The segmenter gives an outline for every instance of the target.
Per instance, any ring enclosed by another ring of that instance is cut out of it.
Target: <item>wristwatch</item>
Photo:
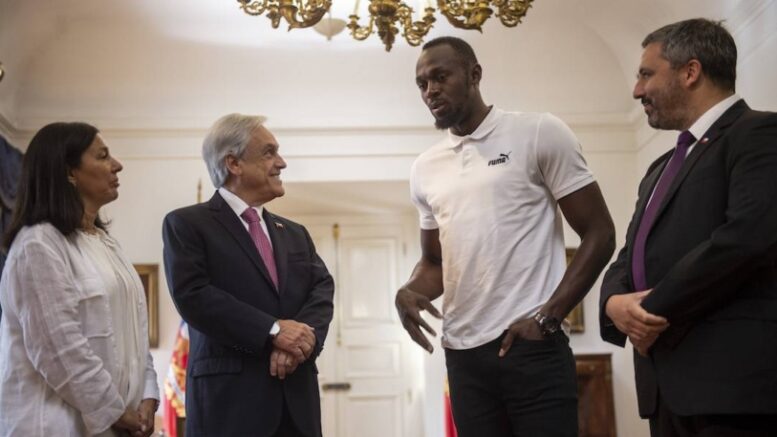
[[[558,332],[561,328],[559,320],[553,317],[548,316],[538,311],[533,317],[534,321],[537,323],[542,334],[547,337]]]

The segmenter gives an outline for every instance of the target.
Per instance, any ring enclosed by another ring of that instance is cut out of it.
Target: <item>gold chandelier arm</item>
[[[415,47],[421,44],[424,38],[433,26],[433,24],[436,20],[433,15],[434,11],[434,8],[428,7],[424,9],[424,15],[420,21],[412,22],[412,9],[409,7],[407,11],[403,11],[401,17],[404,31],[403,34],[408,44]]]
[[[247,15],[258,16],[267,10],[267,16],[271,21],[273,28],[278,28],[282,17],[289,24],[289,29],[310,27],[318,23],[324,16],[331,6],[331,0],[297,0],[295,5],[295,0],[237,0],[241,4],[241,8]]]
[[[240,8],[247,14],[253,16],[257,16],[263,14],[267,10],[268,4],[268,0],[258,0],[254,1],[248,0],[237,0],[240,4]]]
[[[379,38],[383,41],[386,51],[389,52],[393,46],[393,44],[396,38],[396,34],[400,31],[398,29],[392,20],[384,18],[379,18],[377,22],[377,31]]]
[[[330,9],[331,5],[331,0],[307,0],[307,2],[299,1],[301,8],[299,14],[302,19],[297,19],[297,7],[293,7],[292,0],[281,0],[282,4],[288,2],[293,8],[288,8],[289,13],[285,13],[283,6],[281,10],[284,16],[289,23],[289,31],[293,28],[303,28],[310,27],[318,23]]]
[[[275,4],[272,4],[267,7],[268,12],[266,16],[271,20],[272,27],[278,29],[282,16],[279,11],[279,7]]]
[[[521,22],[522,18],[527,14],[533,0],[494,0],[493,3],[498,9],[496,16],[499,18],[503,25],[510,27],[514,27]]]
[[[299,28],[311,27],[319,22],[330,8],[331,4],[331,0],[309,0],[305,1],[301,0],[297,1],[298,5],[295,5],[295,0],[271,0],[280,4],[275,10],[272,17],[268,12],[268,17],[273,21],[273,27],[277,27],[277,23],[279,19],[278,15],[284,18],[289,25],[288,30]]]
[[[369,22],[367,26],[361,26],[358,24],[359,16],[354,14],[349,16],[349,22],[346,27],[351,31],[353,38],[360,41],[366,39],[373,32],[374,22],[374,17],[371,16]]]
[[[469,30],[477,30],[482,33],[482,26],[485,22],[494,13],[489,6],[492,0],[477,0],[474,4],[460,0],[438,0],[438,7],[441,12],[454,27]]]

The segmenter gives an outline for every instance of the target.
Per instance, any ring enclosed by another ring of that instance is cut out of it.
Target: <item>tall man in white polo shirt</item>
[[[577,436],[577,403],[574,359],[560,323],[588,291],[614,251],[613,223],[596,182],[587,168],[575,136],[565,124],[550,114],[505,112],[485,104],[478,89],[482,70],[469,44],[457,38],[445,37],[427,42],[417,64],[416,79],[423,101],[431,111],[438,129],[448,129],[448,137],[419,156],[412,168],[411,194],[420,214],[422,256],[409,280],[397,293],[396,304],[404,326],[415,342],[431,352],[431,344],[420,328],[436,334],[420,315],[421,309],[441,317],[430,301],[443,295],[443,335],[454,419],[460,436]],[[581,238],[581,244],[568,269],[566,265],[561,216],[557,207]]]

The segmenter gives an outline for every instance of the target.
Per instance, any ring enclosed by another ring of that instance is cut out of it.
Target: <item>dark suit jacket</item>
[[[635,353],[635,370],[640,414],[644,417],[654,414],[658,392],[674,413],[681,415],[719,414],[777,414],[777,114],[752,110],[741,99],[721,116],[694,147],[660,207],[657,218],[648,236],[645,255],[647,285],[654,290],[641,304],[648,312],[666,317],[671,327],[659,336],[647,359]],[[623,346],[627,338],[612,325],[603,308],[611,295],[635,292],[631,275],[632,243],[648,199],[672,151],[654,161],[640,185],[636,210],[628,229],[625,246],[606,273],[603,281],[600,305],[601,336],[604,340]]]
[[[208,202],[176,210],[167,215],[163,225],[164,259],[168,285],[177,309],[189,326],[190,348],[187,375],[186,409],[187,415],[186,436],[271,436],[280,423],[284,401],[297,427],[309,437],[321,436],[319,392],[314,356],[301,365],[283,381],[269,375],[269,360],[272,344],[269,334],[272,324],[279,319],[293,319],[314,327],[317,342],[313,356],[320,354],[333,313],[333,280],[316,252],[308,232],[300,225],[264,210],[263,219],[267,223],[277,265],[280,290],[276,290],[249,234],[238,217],[217,192]]]

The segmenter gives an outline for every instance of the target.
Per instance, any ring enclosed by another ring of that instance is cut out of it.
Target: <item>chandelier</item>
[[[414,22],[414,10],[403,0],[369,0],[368,12],[369,17],[364,25],[360,25],[360,18],[357,14],[360,0],[356,0],[354,11],[349,17],[348,28],[353,38],[357,40],[364,40],[375,32],[385,45],[386,51],[390,51],[399,33],[412,46],[419,46],[436,21],[434,16],[435,8],[428,4]],[[437,0],[437,7],[441,14],[445,16],[452,26],[463,29],[482,31],[482,26],[495,12],[502,24],[508,27],[515,27],[526,14],[533,0]],[[245,13],[254,16],[265,14],[270,19],[273,28],[278,28],[281,18],[285,19],[290,29],[311,27],[320,22],[331,6],[331,0],[237,0]],[[327,29],[332,28],[331,23],[334,19],[330,17]]]
[[[278,28],[281,18],[283,18],[289,23],[289,30],[296,28],[306,28],[318,23],[331,6],[331,0],[258,0],[254,1],[248,0],[238,0],[241,8],[247,15],[257,16],[267,12],[267,16],[271,21],[273,28]]]

